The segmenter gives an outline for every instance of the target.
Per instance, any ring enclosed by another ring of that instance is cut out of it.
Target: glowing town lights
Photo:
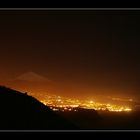
[[[107,104],[107,106],[112,106],[109,104]]]
[[[61,99],[56,100],[59,102],[61,102]]]
[[[89,101],[90,104],[95,103],[93,101]]]
[[[74,108],[80,106],[78,105],[71,105],[69,106]]]
[[[131,111],[133,109],[127,108],[126,107],[125,111]]]
[[[50,96],[51,95],[47,96],[42,100],[40,100],[43,104],[48,106],[54,111],[77,111],[77,109],[78,107],[86,109],[93,109],[98,111],[99,110],[103,111],[118,112],[128,112],[132,111],[132,109],[126,106],[116,105],[111,104],[109,103],[105,104],[97,102],[95,102],[91,100],[90,101],[86,100],[81,100],[65,98],[58,96],[54,96],[56,95]],[[129,101],[134,101],[131,99],[129,99]],[[116,100],[120,98],[115,98],[115,100]]]
[[[52,108],[54,109],[51,110],[55,111],[59,111],[59,109]]]

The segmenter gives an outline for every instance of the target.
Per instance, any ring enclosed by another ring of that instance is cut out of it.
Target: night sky
[[[79,96],[82,94],[89,96],[96,95],[97,93],[103,95],[123,95],[140,97],[140,56],[140,11],[83,11],[49,11],[0,11],[0,79],[3,80],[11,79],[28,71],[32,71],[44,76],[59,84],[60,88],[63,88],[66,93],[69,89],[69,94],[74,94]]]

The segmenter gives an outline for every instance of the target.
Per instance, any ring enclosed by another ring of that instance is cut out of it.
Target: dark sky
[[[90,94],[96,93],[95,90],[100,90],[100,94],[106,95],[111,94],[122,94],[139,95],[140,75],[139,73],[140,69],[140,11],[117,11],[112,11],[0,11],[0,79],[4,80],[15,77],[29,71],[33,71],[45,76],[54,81],[58,82],[63,87],[68,87],[75,90],[75,88],[80,89],[76,94],[80,95],[80,90],[82,90]]]

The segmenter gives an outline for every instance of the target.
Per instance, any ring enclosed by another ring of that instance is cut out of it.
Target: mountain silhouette
[[[3,87],[5,86],[0,86],[0,129],[3,130],[45,130],[51,130],[72,129],[76,129],[78,128],[69,121],[58,114],[57,114],[48,107],[43,104],[33,97],[28,95],[26,94],[28,93],[22,93],[18,91],[9,88]]]
[[[55,85],[53,81],[35,72],[29,71],[31,72],[27,72],[18,76],[8,80],[2,81],[2,85],[6,85],[11,88],[14,89],[16,89],[20,91],[25,92],[32,93],[33,98],[34,97],[38,97],[38,93],[43,93],[41,92],[48,94],[46,93],[51,92]]]
[[[15,78],[15,80],[18,80],[32,82],[50,82],[50,80],[49,80],[45,77],[38,74],[34,72],[29,72],[25,73]]]

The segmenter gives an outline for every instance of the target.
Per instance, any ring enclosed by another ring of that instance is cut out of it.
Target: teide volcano
[[[14,79],[17,80],[29,82],[39,82],[44,83],[45,82],[49,82],[51,81],[46,78],[36,73],[32,72],[28,72],[24,74],[20,76],[19,76],[16,78]]]
[[[51,92],[55,85],[54,86],[54,82],[51,81],[53,80],[50,80],[44,76],[41,75],[34,72],[28,72],[23,74],[19,76],[18,76],[15,78],[6,82],[5,85],[7,85],[12,88],[17,89],[21,91],[27,92],[31,92],[35,94],[37,93],[44,92]]]

